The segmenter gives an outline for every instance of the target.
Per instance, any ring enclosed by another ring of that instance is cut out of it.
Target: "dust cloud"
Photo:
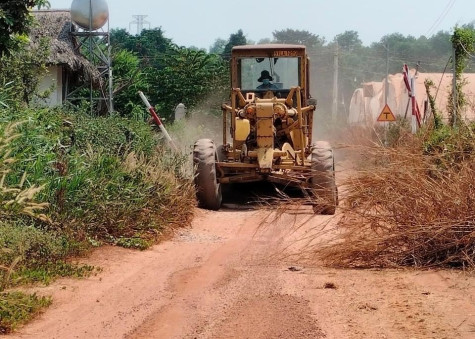
[[[188,112],[186,118],[176,122],[170,127],[170,134],[174,142],[182,153],[188,153],[192,152],[194,143],[198,140],[203,138],[212,139],[217,146],[222,144],[223,137],[222,136],[222,117],[202,110],[197,109]]]
[[[340,103],[338,106],[337,116],[333,120],[332,113],[332,97],[333,71],[323,67],[327,64],[326,60],[314,59],[311,58],[310,77],[310,93],[311,97],[317,100],[317,108],[314,113],[312,138],[313,142],[323,140],[328,141],[332,144],[338,143],[342,132],[345,128],[347,124],[347,115],[345,105]],[[343,98],[339,98],[339,102],[344,102]]]

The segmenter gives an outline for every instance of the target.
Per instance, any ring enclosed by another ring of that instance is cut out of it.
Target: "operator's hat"
[[[264,79],[270,79],[268,80],[273,81],[273,77],[270,75],[269,71],[265,70],[264,69],[261,73],[261,75],[259,79],[258,78],[258,82],[263,82]]]

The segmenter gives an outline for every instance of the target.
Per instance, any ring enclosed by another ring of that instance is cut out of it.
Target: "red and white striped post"
[[[153,107],[150,104],[148,100],[145,96],[142,91],[139,91],[138,93],[144,103],[157,126],[158,126],[164,135],[167,140],[175,151],[177,151],[178,150],[176,146],[165,128],[160,118]]]
[[[421,120],[420,111],[416,99],[416,93],[415,78],[413,77],[409,78],[409,70],[407,64],[404,64],[403,70],[404,80],[408,93],[409,97],[411,101],[412,113],[412,122],[411,124],[412,128],[412,132],[414,135],[417,131],[417,129],[421,127]]]

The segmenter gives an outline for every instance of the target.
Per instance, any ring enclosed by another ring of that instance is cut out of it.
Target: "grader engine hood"
[[[256,133],[258,150],[257,148],[257,158],[260,169],[272,169],[274,138],[274,107],[273,103],[267,102],[256,102]]]

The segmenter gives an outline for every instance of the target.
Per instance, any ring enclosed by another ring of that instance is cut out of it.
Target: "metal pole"
[[[90,114],[93,115],[93,80],[91,76],[90,83]],[[90,6],[89,11],[89,32],[93,31],[92,30],[93,11],[92,10],[92,0],[89,1]],[[92,36],[89,36],[89,52],[92,63],[95,65],[93,58],[93,43]]]
[[[389,47],[388,42],[385,47],[386,51],[386,72],[385,91],[385,104],[386,106],[388,102],[389,84],[389,78],[388,80],[389,74]]]
[[[113,74],[112,63],[111,52],[110,33],[110,21],[108,20],[108,32],[107,36],[108,52],[107,61],[108,65],[109,77],[109,114],[110,114],[114,111],[113,98]]]
[[[457,92],[456,83],[457,85],[456,78],[456,53],[455,46],[453,46],[452,51],[453,71],[453,85],[452,83],[453,89],[452,95],[453,97],[453,125],[455,126],[457,122],[457,110]]]
[[[385,47],[386,51],[386,70],[385,89],[385,105],[389,104],[388,103],[389,83],[389,78],[388,80],[389,74],[389,46],[387,42]],[[385,146],[389,145],[388,144],[387,136],[388,126],[388,122],[384,122],[384,138]]]
[[[417,103],[416,100],[416,93],[415,78],[411,77],[410,81],[411,89],[411,98],[412,108],[411,125],[411,129],[413,135],[417,132],[417,126],[416,107]]]

